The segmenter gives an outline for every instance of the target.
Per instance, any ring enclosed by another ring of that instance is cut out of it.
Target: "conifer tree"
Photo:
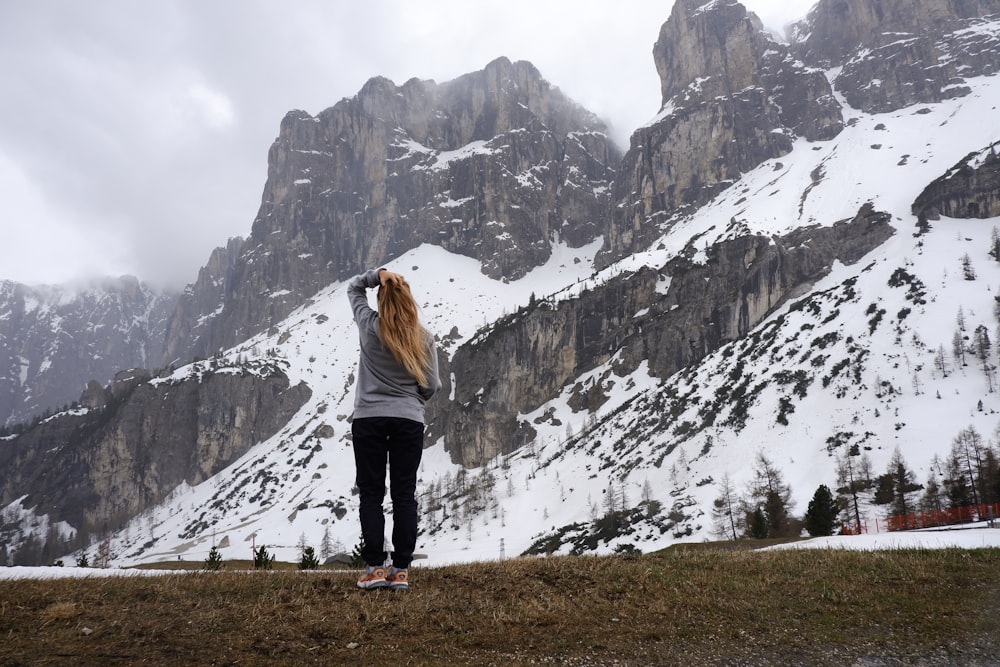
[[[991,505],[1000,502],[1000,454],[990,446],[984,449],[979,485],[982,493],[984,504]]]
[[[791,493],[790,487],[785,483],[779,469],[760,451],[756,458],[754,469],[754,478],[750,485],[749,493],[751,506],[764,512],[765,516],[768,536],[773,537],[785,536],[791,529],[789,518],[791,507],[790,499]]]
[[[943,496],[941,487],[937,479],[937,475],[932,467],[924,487],[924,491],[919,502],[919,509],[923,512],[930,512],[939,511],[944,508]]]
[[[273,569],[274,556],[268,553],[265,545],[261,545],[258,549],[254,550],[254,569],[269,570]]]
[[[953,441],[951,455],[949,462],[949,499],[963,503],[959,505],[951,505],[955,507],[980,504],[980,495],[977,483],[982,476],[982,457],[985,446],[982,437],[974,427],[970,426],[960,432]]]
[[[306,546],[302,551],[298,568],[301,570],[310,570],[317,569],[320,565],[319,561],[316,557],[314,550],[312,546]]]
[[[758,507],[748,516],[747,523],[749,536],[756,539],[763,539],[768,537],[768,531],[767,520],[762,509]]]
[[[970,257],[968,253],[963,255],[961,262],[962,266],[963,276],[966,281],[975,281],[977,276]]]
[[[221,570],[223,566],[223,560],[216,546],[213,545],[210,550],[204,565],[203,569],[213,571]]]
[[[832,535],[837,525],[837,518],[841,509],[827,485],[820,485],[817,489],[809,503],[805,518],[805,528],[812,537]]]
[[[889,516],[903,516],[913,513],[913,507],[906,496],[914,491],[919,490],[922,486],[914,482],[912,473],[907,466],[900,451],[897,446],[890,459],[887,475],[891,479],[892,498]]]

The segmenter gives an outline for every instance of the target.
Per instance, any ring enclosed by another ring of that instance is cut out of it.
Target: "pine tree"
[[[937,476],[932,469],[928,475],[928,479],[924,486],[924,491],[919,502],[919,509],[923,512],[929,512],[940,511],[944,506],[941,487],[937,480]]]
[[[367,564],[362,556],[362,553],[364,549],[364,539],[362,535],[352,551],[351,558],[351,565],[355,568],[363,568]]]
[[[982,477],[984,445],[982,437],[974,427],[970,426],[960,432],[953,441],[952,446],[951,458],[949,462],[949,481],[956,485],[956,497],[962,496],[958,492],[965,488],[971,495],[971,503],[963,501],[965,505],[979,505],[981,494],[978,487],[978,482]],[[949,488],[949,499],[953,494]],[[963,482],[959,482],[957,478],[962,478]]]
[[[221,570],[223,566],[223,560],[216,546],[213,545],[210,550],[204,565],[203,569],[213,571]]]
[[[970,257],[967,252],[962,258],[962,266],[963,276],[966,281],[972,281],[976,280],[977,275],[971,261]]]
[[[987,447],[984,451],[979,482],[979,486],[982,494],[982,500],[984,504],[991,505],[1000,502],[1000,454],[991,447]]]
[[[805,528],[812,537],[832,535],[837,525],[837,520],[840,510],[839,505],[827,485],[820,485],[809,503],[805,518]]]
[[[903,516],[913,513],[913,508],[907,499],[907,495],[923,487],[913,481],[913,472],[908,469],[898,446],[891,457],[887,474],[891,481],[892,487],[892,498],[889,516]]]
[[[302,551],[301,557],[298,566],[299,570],[310,570],[317,569],[320,565],[319,561],[316,557],[313,547],[307,545]]]
[[[768,535],[772,537],[783,537],[791,531],[791,526],[788,520],[791,508],[791,489],[784,481],[780,472],[770,460],[761,452],[757,454],[754,470],[754,478],[750,486],[749,494],[752,507],[762,510],[765,514]]]
[[[974,331],[973,341],[975,354],[981,361],[983,365],[983,369],[988,381],[988,389],[991,394],[993,391],[993,367],[990,361],[990,356],[991,343],[989,339],[987,327],[984,325],[978,325]]]
[[[968,506],[973,504],[971,487],[966,472],[967,468],[963,463],[964,450],[960,445],[958,436],[952,443],[952,449],[947,462],[944,484],[949,508],[958,508]]]
[[[254,569],[265,570],[270,570],[273,568],[274,556],[268,553],[265,545],[261,545],[258,549],[254,550]]]
[[[749,515],[747,520],[749,536],[755,539],[764,539],[768,537],[768,529],[767,520],[762,509],[758,507]]]

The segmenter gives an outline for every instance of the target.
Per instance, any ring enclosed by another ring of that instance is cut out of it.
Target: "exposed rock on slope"
[[[343,279],[427,242],[482,261],[483,271],[493,277],[516,278],[547,260],[554,236],[579,246],[599,236],[610,206],[610,185],[619,155],[597,118],[549,86],[531,64],[500,58],[482,70],[443,84],[413,79],[399,86],[384,78],[372,78],[356,97],[344,100],[315,117],[300,111],[288,113],[268,156],[269,169],[260,210],[241,256],[230,271],[221,305],[195,292],[171,322],[167,361],[210,353],[243,340],[284,318],[295,307],[333,280]]]
[[[614,198],[617,205],[607,235],[607,261],[647,247],[677,213],[699,207],[763,161],[789,153],[796,135],[811,140],[831,139],[843,129],[840,108],[822,71],[806,67],[790,55],[787,47],[772,40],[756,17],[737,2],[704,3],[700,0],[678,0],[668,21],[662,27],[653,52],[661,83],[663,106],[657,120],[635,132],[615,183]]]
[[[164,335],[163,363],[166,365],[184,360],[189,350],[189,341],[197,339],[211,339],[218,320],[215,316],[225,305],[228,295],[233,288],[232,281],[236,279],[235,269],[245,241],[238,237],[229,240],[226,246],[217,248],[212,253],[207,264],[200,270],[196,282],[188,286],[178,299],[176,307],[166,325]]]
[[[253,445],[270,437],[299,409],[312,393],[304,384],[292,387],[279,367],[263,363],[216,369],[210,361],[191,367],[192,376],[154,380],[144,371],[123,372],[105,389],[92,382],[81,399],[81,408],[61,413],[34,426],[0,449],[0,507],[27,495],[20,505],[49,516],[49,522],[65,521],[83,532],[117,529],[124,521],[157,503],[182,482],[193,485],[207,479],[238,459]]]
[[[1000,11],[998,0],[820,0],[808,18],[808,38],[800,45],[803,58],[824,67],[844,65],[835,82],[836,88],[852,106],[869,113],[888,112],[918,103],[932,103],[969,94],[964,78],[992,74],[1000,69],[1000,36],[991,30],[981,31],[979,17]]]
[[[827,273],[835,260],[851,265],[894,233],[886,215],[867,206],[852,220],[826,227],[804,228],[780,238],[744,236],[710,247],[704,261],[693,262],[694,248],[658,271],[647,269],[615,279],[574,299],[539,302],[497,323],[457,351],[451,364],[456,376],[455,403],[433,421],[431,436],[445,434],[455,459],[469,466],[479,466],[498,454],[511,452],[532,438],[532,425],[518,421],[518,415],[532,412],[574,379],[608,364],[608,369],[591,388],[577,387],[579,407],[594,410],[603,402],[607,384],[636,369],[645,360],[654,376],[664,378],[697,361],[726,342],[740,338],[786,300],[804,293],[815,281]],[[662,290],[663,281],[669,280],[669,288]]]
[[[980,151],[970,154],[947,173],[929,185],[918,197],[912,206],[914,215],[923,215],[930,219],[936,219],[942,215],[954,218],[988,218],[1000,216],[1000,141]]]

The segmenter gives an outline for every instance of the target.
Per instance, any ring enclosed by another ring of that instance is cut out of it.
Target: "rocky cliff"
[[[122,368],[158,366],[168,317],[176,302],[176,295],[158,291],[132,277],[124,277],[77,288],[66,286],[34,287],[0,280],[0,427],[25,421],[48,410],[73,402],[91,379],[105,384]]]
[[[1000,216],[1000,141],[986,148],[968,155],[945,174],[927,186],[914,202],[912,209],[914,215],[922,216],[935,221],[942,215],[954,218],[988,218]]]
[[[801,31],[809,34],[796,50],[806,61],[825,68],[842,66],[834,84],[851,106],[872,113],[883,113],[919,103],[932,103],[968,94],[967,78],[1000,72],[1000,37],[982,21],[981,17],[1000,12],[1000,1],[991,0],[821,0],[813,9]]]
[[[600,236],[610,208],[610,187],[620,155],[606,135],[603,123],[550,86],[530,63],[499,58],[482,70],[443,84],[413,79],[400,86],[384,78],[372,78],[354,98],[346,99],[315,117],[300,111],[288,113],[268,154],[268,175],[261,206],[251,234],[226,277],[221,303],[214,287],[195,284],[170,322],[166,361],[207,354],[239,342],[277,322],[325,285],[372,267],[427,242],[479,260],[486,275],[515,279],[549,258],[551,242],[557,238],[578,246]]]
[[[756,17],[738,2],[703,2],[699,0],[678,0],[652,51],[661,82],[662,108],[655,120],[634,132],[614,185],[615,208],[607,230],[605,261],[610,261],[649,246],[678,216],[703,204],[762,162],[788,153],[796,137],[819,141],[836,136],[842,128],[841,109],[823,72],[806,66],[791,55],[788,47],[773,40]]]
[[[178,298],[176,307],[165,324],[162,358],[164,366],[186,360],[190,341],[200,339],[212,339],[214,327],[218,325],[217,315],[224,307],[229,294],[234,287],[235,271],[244,243],[242,238],[237,237],[229,240],[226,246],[216,248],[212,253],[207,264],[200,270],[197,280],[186,288]]]
[[[187,367],[184,373],[155,379],[143,370],[121,372],[105,389],[93,381],[81,397],[79,407],[41,421],[0,447],[0,507],[24,497],[20,505],[38,515],[47,515],[50,524],[63,520],[84,534],[117,529],[130,518],[161,501],[180,484],[196,485],[223,469],[283,426],[310,396],[310,390],[303,384],[291,387],[278,362],[261,362],[221,367],[210,361]]]
[[[596,411],[617,381],[646,361],[652,374],[662,379],[699,360],[722,345],[743,336],[788,299],[802,294],[837,262],[852,264],[893,235],[888,215],[865,206],[854,219],[826,227],[803,228],[783,237],[746,235],[711,246],[703,258],[696,259],[693,246],[658,270],[648,269],[618,277],[576,298],[542,300],[500,320],[456,351],[450,368],[456,377],[453,403],[433,420],[430,437],[444,434],[453,447],[452,457],[467,466],[480,466],[499,454],[509,453],[534,438],[533,426],[517,417],[531,412],[560,392],[567,384],[593,370],[605,369],[596,380],[573,387],[575,408]]]

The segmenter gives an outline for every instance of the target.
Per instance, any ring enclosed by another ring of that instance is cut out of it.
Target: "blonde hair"
[[[428,386],[427,375],[431,368],[431,362],[427,342],[427,338],[431,335],[420,325],[416,303],[407,283],[387,282],[378,290],[378,332],[383,344],[393,356],[417,381],[422,386]]]

